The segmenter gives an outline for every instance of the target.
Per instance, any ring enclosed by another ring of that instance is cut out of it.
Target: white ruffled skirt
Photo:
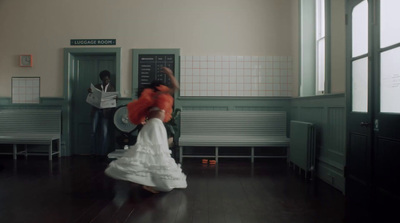
[[[148,121],[139,132],[136,144],[133,146],[120,158],[111,162],[105,171],[106,175],[116,179],[129,181],[143,185],[150,186],[159,191],[168,192],[175,188],[187,188],[186,176],[182,171],[181,167],[175,161],[171,156],[171,152],[169,149],[166,130],[163,123],[160,119],[154,118]]]

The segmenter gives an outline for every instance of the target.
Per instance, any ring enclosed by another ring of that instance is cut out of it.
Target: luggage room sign
[[[116,39],[71,39],[70,41],[70,45],[116,45]]]

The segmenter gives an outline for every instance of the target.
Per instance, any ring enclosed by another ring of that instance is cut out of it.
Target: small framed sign
[[[28,54],[30,55],[20,55],[19,62],[19,66],[24,67],[32,67],[32,55]]]

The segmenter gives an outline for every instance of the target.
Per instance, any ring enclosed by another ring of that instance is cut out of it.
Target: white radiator
[[[315,161],[316,139],[316,130],[314,124],[312,123],[292,120],[290,123],[290,142],[289,157],[289,161],[296,166],[305,171],[305,176],[307,179],[307,173],[311,171],[311,176],[313,179],[315,167]]]

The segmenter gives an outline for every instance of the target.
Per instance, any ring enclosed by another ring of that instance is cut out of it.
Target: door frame
[[[387,187],[392,181],[381,182],[383,178],[397,177],[390,174],[386,175],[390,169],[394,171],[396,168],[391,167],[392,162],[398,164],[395,160],[399,156],[394,152],[392,152],[393,148],[399,148],[399,139],[393,129],[397,128],[396,124],[400,122],[400,115],[397,113],[381,112],[381,53],[399,47],[400,43],[393,44],[382,48],[380,45],[380,18],[381,20],[380,3],[384,0],[367,0],[368,4],[368,86],[369,89],[368,96],[369,99],[367,119],[363,120],[370,123],[368,128],[369,140],[367,153],[368,157],[368,169],[366,173],[368,181],[365,187],[368,200],[364,203],[358,202],[365,206],[365,210],[359,210],[365,213],[366,220],[373,221],[377,220],[387,222],[388,219],[395,216],[399,206],[398,184],[393,184],[393,188]],[[347,83],[346,90],[347,120],[357,120],[351,114],[352,105],[351,100],[352,91],[351,86],[351,37],[351,18],[353,7],[363,0],[348,0],[346,3],[347,28],[346,45]],[[347,153],[352,149],[349,142],[352,127],[351,121],[347,121]],[[346,190],[349,180],[350,171],[346,171]],[[360,216],[356,216],[359,221],[363,221]],[[346,159],[347,167],[350,159]],[[388,144],[384,144],[385,141],[392,143]]]
[[[66,126],[62,128],[67,131],[63,135],[63,140],[65,143],[65,156],[71,156],[72,152],[71,147],[72,143],[71,134],[72,121],[71,114],[72,116],[71,106],[71,102],[73,89],[72,83],[75,77],[74,68],[75,56],[82,55],[93,55],[93,56],[106,54],[115,55],[116,63],[116,79],[115,86],[118,93],[120,90],[120,84],[121,62],[121,48],[109,48],[93,47],[88,48],[64,48],[64,86],[63,94],[65,109],[64,108],[65,114],[63,114],[64,121],[63,122]]]
[[[371,37],[372,27],[371,17],[372,7],[370,5],[373,0],[367,0],[368,4],[368,50],[366,54],[363,54],[353,58],[352,55],[352,14],[354,7],[364,0],[350,0],[346,2],[346,74],[346,117],[347,121],[346,126],[346,157],[345,178],[346,210],[348,217],[353,218],[354,216],[348,213],[357,211],[357,216],[362,212],[366,214],[362,216],[362,221],[365,221],[372,217],[371,215],[372,185],[372,161],[371,163],[373,147],[373,132],[371,124],[370,124],[364,128],[358,125],[355,128],[355,123],[362,123],[360,122],[372,123],[374,115],[374,97],[373,74],[373,63],[372,65],[373,56],[371,52],[373,42]],[[352,61],[366,57],[368,64],[368,72],[367,76],[368,80],[368,89],[367,96],[368,98],[367,113],[352,111],[352,91]],[[366,145],[364,154],[359,154],[360,156],[364,155],[366,162],[364,168],[365,179],[352,178],[353,174],[350,169],[350,163],[355,164],[354,160],[350,160],[352,157],[350,153],[354,149],[351,145],[354,136],[366,137]],[[355,198],[349,199],[349,197],[360,196],[361,193],[365,194],[365,202],[362,203],[363,207],[361,209],[353,210],[357,206],[353,204]],[[351,184],[353,188],[355,184],[361,185],[365,183],[365,187],[359,189],[360,194],[354,195],[349,190],[349,185]]]

